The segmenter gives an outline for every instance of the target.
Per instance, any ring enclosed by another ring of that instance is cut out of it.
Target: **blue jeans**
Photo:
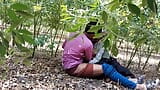
[[[117,70],[110,65],[105,63],[103,64],[102,65],[103,73],[107,76],[112,80],[116,82],[118,82],[125,87],[132,89],[134,89],[136,87],[136,83],[132,82],[133,81],[127,80],[129,79],[123,76],[119,73],[116,71]]]

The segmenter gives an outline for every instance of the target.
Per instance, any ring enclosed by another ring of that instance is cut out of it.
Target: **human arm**
[[[104,48],[101,48],[96,55],[89,63],[96,63],[100,61],[104,52]]]
[[[85,61],[89,62],[92,58],[93,56],[93,47],[91,46],[87,47],[86,47],[84,51],[84,57]]]

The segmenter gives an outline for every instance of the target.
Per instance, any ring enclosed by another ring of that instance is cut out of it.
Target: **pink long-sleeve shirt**
[[[63,50],[62,64],[64,69],[69,69],[74,67],[82,63],[84,59],[85,60],[89,60],[87,61],[91,60],[92,56],[93,46],[92,42],[89,40],[85,34],[82,34],[76,37],[71,40],[66,40],[63,45],[62,48],[63,46],[64,52]]]

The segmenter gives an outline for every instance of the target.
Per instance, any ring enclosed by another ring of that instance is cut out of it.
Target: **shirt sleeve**
[[[85,48],[85,60],[90,61],[92,58],[93,46],[89,46]]]

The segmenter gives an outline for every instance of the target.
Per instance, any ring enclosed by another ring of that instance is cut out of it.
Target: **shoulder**
[[[86,47],[93,47],[93,45],[90,39],[88,39],[88,38],[84,33],[83,35],[83,43],[84,43]]]

